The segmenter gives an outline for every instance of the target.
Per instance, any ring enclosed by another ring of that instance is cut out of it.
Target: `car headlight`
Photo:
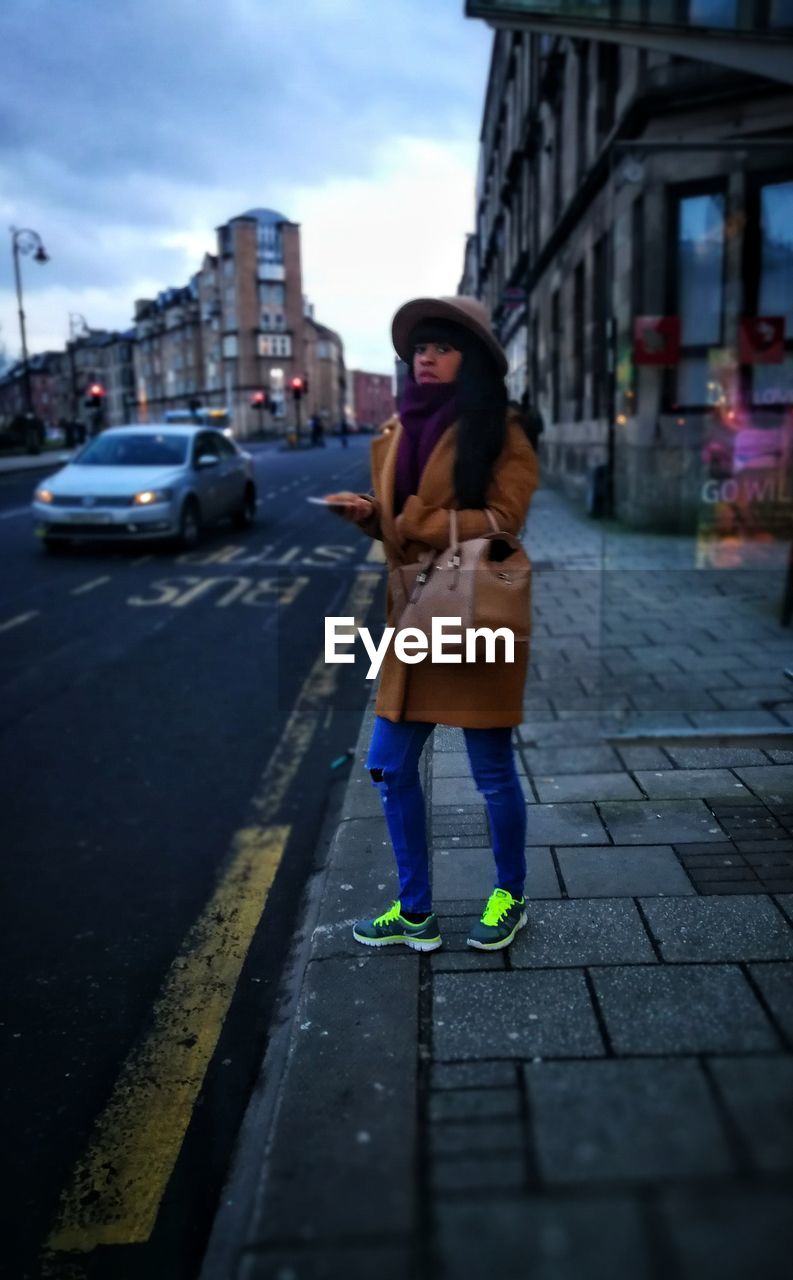
[[[132,505],[147,506],[170,500],[173,492],[169,489],[163,489],[161,490],[146,490],[135,494],[132,501]]]
[[[35,491],[35,499],[41,502],[49,504],[53,502],[53,495],[51,491],[45,488],[40,488]]]

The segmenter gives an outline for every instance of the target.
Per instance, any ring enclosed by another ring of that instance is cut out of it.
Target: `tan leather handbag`
[[[495,516],[485,508],[492,532],[459,542],[457,512],[452,508],[449,512],[451,546],[442,552],[430,552],[423,560],[396,567],[389,573],[389,584],[398,628],[416,627],[429,637],[433,617],[460,617],[462,627],[510,628],[517,642],[529,642],[531,631],[531,586],[532,564],[518,538],[499,529]]]

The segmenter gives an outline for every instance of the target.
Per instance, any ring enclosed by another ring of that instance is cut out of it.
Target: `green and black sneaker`
[[[388,911],[372,920],[357,922],[353,929],[353,936],[358,942],[371,946],[382,946],[396,944],[402,944],[417,951],[432,951],[442,946],[437,917],[433,911],[420,923],[412,923],[401,915],[401,903],[397,899]]]
[[[486,905],[480,920],[472,927],[467,942],[470,947],[487,951],[504,948],[512,942],[518,930],[526,925],[527,919],[525,897],[517,900],[507,890],[495,888]]]

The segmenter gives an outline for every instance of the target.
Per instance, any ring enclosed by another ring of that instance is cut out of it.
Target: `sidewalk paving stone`
[[[434,754],[432,764],[432,774],[435,784],[439,778],[470,778],[471,772],[469,759],[467,751],[447,751]]]
[[[511,965],[515,968],[583,966],[603,964],[656,963],[656,956],[635,905],[630,899],[549,901],[530,904],[528,926],[518,934],[510,950]]]
[[[691,1061],[626,1061],[604,1060],[593,1062],[542,1063],[526,1065],[525,1072],[538,1165],[542,1179],[553,1184],[593,1184],[616,1181],[651,1182],[661,1179],[725,1175],[733,1170],[733,1159],[706,1081],[698,1064]]]
[[[568,896],[572,898],[604,898],[652,895],[694,895],[695,890],[674,852],[668,845],[649,845],[618,847],[611,846],[587,848],[573,847],[560,847],[557,851],[557,860]]]
[[[472,1120],[488,1121],[492,1119],[505,1118],[516,1120],[521,1116],[522,1103],[516,1080],[509,1087],[463,1088],[451,1088],[434,1092],[430,1095],[428,1112],[430,1122]]]
[[[786,915],[789,920],[793,923],[793,893],[775,894],[775,899],[778,904]]]
[[[668,769],[663,771],[639,770],[634,771],[634,777],[649,798],[701,798],[722,797],[730,799],[739,798],[751,798],[751,794],[742,782],[726,769]]]
[[[435,847],[432,856],[432,875],[433,895],[436,906],[448,900],[463,899],[482,906],[492,891],[497,874],[491,846],[477,847]],[[550,850],[531,846],[526,851],[527,873],[525,894],[527,898],[560,897],[561,893]]]
[[[665,961],[738,962],[756,960],[778,960],[793,959],[793,930],[769,897],[732,897],[727,898],[647,899],[640,903]]]
[[[516,971],[500,973],[437,974],[433,983],[433,1054],[439,1060],[492,1058],[495,1052],[505,1057],[519,1058],[554,1055],[599,1056],[604,1050],[583,973],[568,971]]]
[[[689,1187],[664,1191],[659,1206],[681,1266],[676,1280],[746,1280],[752,1276],[760,1280],[789,1280],[793,1245],[793,1216],[790,1212],[791,1188],[755,1187],[719,1187],[708,1193]]]
[[[498,1276],[498,1280],[623,1280],[652,1280],[644,1238],[641,1204],[626,1197],[596,1198],[529,1196],[509,1199],[505,1197],[493,1202],[470,1199],[441,1200],[436,1212],[437,1232],[437,1251],[443,1275],[449,1278]]]
[[[766,1056],[759,1058],[717,1058],[710,1061],[709,1068],[734,1122],[740,1131],[742,1139],[755,1169],[766,1173],[793,1172],[793,1056]]]
[[[604,744],[592,746],[582,746],[535,748],[523,747],[523,753],[532,776],[567,773],[574,774],[593,771],[609,771],[619,764],[617,753],[610,747]]]
[[[418,967],[413,956],[382,964],[377,956],[360,960],[334,957],[308,965],[295,1020],[295,1036],[267,1169],[266,1194],[251,1224],[251,1244],[283,1237],[303,1238],[358,1234],[364,1221],[368,1232],[401,1233],[414,1227],[413,1150],[416,1120],[416,1052],[414,1035],[394,1036],[394,1026],[413,1026],[418,995]],[[331,1178],[327,1160],[302,1158],[307,1134],[314,1152],[333,1152]],[[372,1156],[388,1150],[388,1161]],[[337,1141],[340,1131],[345,1133],[344,1144]]]
[[[432,1089],[468,1088],[477,1087],[513,1087],[517,1085],[517,1067],[515,1062],[495,1061],[459,1062],[442,1063],[434,1062],[431,1067],[430,1081]]]
[[[615,844],[656,844],[660,841],[669,842],[705,841],[711,838],[724,840],[724,834],[702,800],[679,800],[625,801],[604,801],[598,805],[599,812]]]
[[[777,962],[769,963],[753,963],[748,966],[750,975],[757,984],[771,1011],[791,1046],[793,1046],[793,964]]]
[[[454,1159],[437,1158],[432,1160],[430,1172],[430,1186],[435,1193],[469,1191],[501,1192],[520,1189],[526,1184],[525,1160],[522,1153],[480,1153],[473,1157],[458,1157]]]
[[[465,1121],[455,1121],[437,1122],[431,1125],[429,1131],[429,1144],[431,1156],[447,1156],[468,1155],[480,1152],[498,1153],[502,1151],[523,1153],[525,1142],[522,1126],[511,1117],[507,1119],[489,1119],[487,1123],[475,1124]]]
[[[619,747],[618,754],[627,770],[671,770],[673,766],[666,752],[658,747],[650,746]]]
[[[642,799],[642,793],[628,774],[623,772],[589,774],[585,773],[553,775],[533,775],[533,779],[540,801],[547,802],[591,801],[604,799]]]
[[[604,841],[606,833],[594,803],[564,803],[538,804],[528,809],[527,845],[532,846],[579,842],[590,845]]]
[[[757,748],[746,746],[705,746],[670,744],[664,749],[677,766],[682,769],[695,768],[733,768],[738,766],[759,765],[767,764],[762,751]]]
[[[736,965],[675,965],[602,968],[591,968],[591,977],[614,1050],[621,1055],[640,1054],[757,1052],[779,1049],[778,1038],[742,972]]]
[[[739,778],[758,796],[765,802],[779,805],[793,801],[793,765],[766,765],[741,767],[736,769]]]
[[[765,710],[759,708],[731,711],[704,711],[691,713],[691,721],[695,727],[699,728],[719,730],[784,728],[777,717]]]

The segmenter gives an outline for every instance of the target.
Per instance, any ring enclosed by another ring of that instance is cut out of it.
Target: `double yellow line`
[[[138,1245],[149,1239],[227,1013],[252,940],[292,829],[273,822],[324,714],[338,678],[338,666],[325,664],[323,654],[314,664],[298,696],[283,733],[253,797],[254,824],[235,834],[227,867],[210,901],[187,935],[155,1002],[151,1027],[124,1064],[109,1101],[95,1123],[89,1144],[61,1197],[57,1219],[45,1246],[51,1255],[61,1251],[89,1252],[99,1245]],[[363,624],[381,576],[377,572],[357,574],[341,612]]]

